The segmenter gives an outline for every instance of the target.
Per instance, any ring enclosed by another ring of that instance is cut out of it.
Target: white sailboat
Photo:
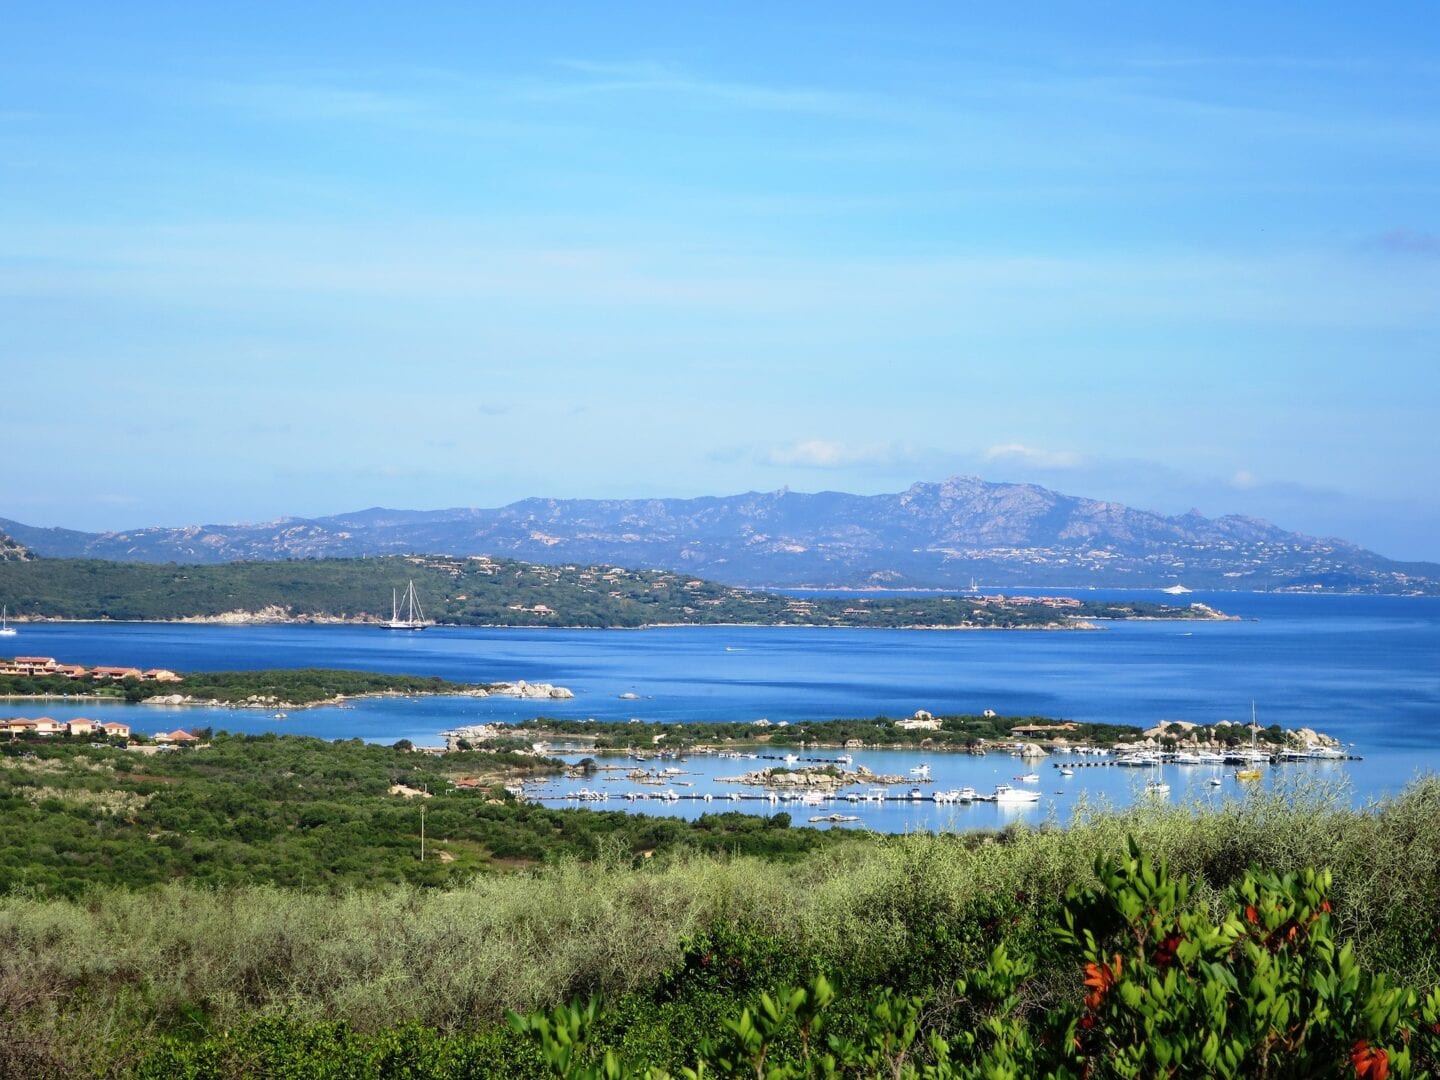
[[[406,599],[402,604],[398,596],[398,590],[392,590],[392,616],[390,620],[380,624],[383,628],[395,630],[422,630],[429,624],[426,620],[415,590],[413,580],[408,583]],[[402,605],[405,610],[402,617]]]
[[[8,625],[8,606],[0,607],[0,636],[17,636],[17,630]]]

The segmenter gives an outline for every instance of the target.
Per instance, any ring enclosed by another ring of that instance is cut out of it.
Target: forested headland
[[[390,618],[393,593],[413,580],[427,618],[450,625],[628,628],[674,624],[812,625],[857,627],[1026,628],[1072,628],[1090,619],[1144,618],[1199,619],[1219,617],[1211,609],[1136,601],[1112,602],[964,595],[793,596],[735,588],[673,572],[576,565],[552,566],[483,557],[395,556],[193,565],[127,563],[77,559],[35,559],[0,562],[0,590],[12,618],[100,620],[331,621],[373,622]]]
[[[176,696],[190,703],[297,707],[359,697],[391,694],[410,695],[480,694],[495,688],[496,684],[460,683],[436,677],[333,669],[302,668],[248,671],[186,672],[176,681],[152,681],[133,678],[115,679],[87,673],[78,677],[45,673],[0,676],[0,697],[91,697],[135,703]]]

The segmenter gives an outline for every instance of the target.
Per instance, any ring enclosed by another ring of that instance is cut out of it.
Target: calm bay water
[[[612,631],[434,628],[412,635],[361,627],[72,624],[24,625],[6,649],[78,663],[159,666],[185,670],[338,667],[435,675],[457,680],[554,682],[576,692],[572,701],[493,699],[380,699],[292,712],[283,721],[257,711],[33,702],[0,705],[6,715],[122,715],[140,732],[201,725],[247,732],[276,731],[340,738],[438,743],[438,732],[461,724],[551,716],[671,721],[780,720],[979,711],[1149,725],[1161,720],[1247,721],[1253,699],[1262,723],[1314,727],[1353,744],[1363,763],[1286,766],[1267,772],[1266,784],[1309,778],[1328,787],[1343,783],[1356,802],[1392,791],[1440,762],[1440,599],[1195,593],[1197,599],[1242,617],[1238,623],[1125,622],[1094,632],[974,632],[715,627]],[[878,772],[899,774],[928,761],[938,788],[969,785],[984,791],[1024,770],[1010,757],[868,751],[855,758]],[[1132,802],[1144,781],[1130,769],[1083,769],[1062,782],[1048,758],[1040,768],[1046,799],[1025,817],[1066,816],[1079,798]],[[991,824],[1013,810],[895,806],[854,811],[877,829]],[[708,781],[758,764],[695,758],[677,779],[718,794],[735,789]],[[1233,778],[1218,790],[1205,784],[1209,771],[1168,769],[1174,799],[1235,797]],[[639,803],[644,811],[695,814],[729,805],[682,802],[666,808]]]

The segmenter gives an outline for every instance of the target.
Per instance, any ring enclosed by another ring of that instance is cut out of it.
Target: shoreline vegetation
[[[992,712],[935,716],[923,710],[910,717],[842,718],[772,724],[768,721],[718,722],[686,722],[606,721],[544,717],[502,725],[482,725],[446,733],[476,744],[520,732],[529,740],[550,743],[571,742],[598,753],[651,752],[719,752],[734,748],[808,749],[819,750],[910,748],[932,751],[979,752],[1004,746],[1032,746],[1041,751],[1077,745],[1138,748],[1147,744],[1166,750],[1188,747],[1224,749],[1249,747],[1253,738],[1260,748],[1274,751],[1306,744],[1335,745],[1337,740],[1309,729],[1251,726],[1245,722],[1204,726],[1178,721],[1159,721],[1148,729],[1133,725],[1085,723],[1038,716],[1001,716]]]
[[[12,623],[79,621],[214,623],[222,624],[293,623],[377,625],[389,619],[391,594],[413,580],[429,617],[439,626],[635,629],[671,626],[778,626],[910,629],[1096,629],[1098,621],[1125,619],[1221,620],[1231,617],[1202,604],[1174,605],[1140,601],[1094,601],[1065,596],[991,595],[797,596],[735,588],[673,572],[576,565],[550,566],[488,557],[390,556],[366,558],[193,565],[164,565],[60,559],[0,563],[0,596],[6,597]]]
[[[501,784],[560,763],[502,747],[439,757],[351,741],[212,733],[207,746],[148,757],[112,748],[25,741],[0,745],[0,1005],[8,1027],[0,1046],[0,1076],[301,1076],[537,1078],[556,1075],[534,1042],[505,1017],[603,996],[577,1047],[577,1064],[598,1064],[607,1050],[631,1065],[679,1073],[726,1017],[760,1016],[761,994],[830,979],[827,1032],[852,1041],[865,1033],[882,987],[916,1024],[906,1062],[933,1063],[938,1035],[962,1054],[964,1031],[995,1032],[987,1017],[1031,1031],[1044,1047],[1047,1014],[1097,1016],[1084,1040],[1103,1037],[1123,1020],[1056,934],[1087,889],[1126,894],[1114,872],[1137,846],[1153,863],[1138,908],[1160,920],[1140,937],[1095,923],[1101,964],[1125,951],[1112,996],[1119,1009],[1122,977],[1179,968],[1200,978],[1188,936],[1215,950],[1214,926],[1246,940],[1278,965],[1309,935],[1334,931],[1337,961],[1423,994],[1440,984],[1440,942],[1433,933],[1433,898],[1440,893],[1440,780],[1422,777],[1396,797],[1357,811],[1336,790],[1297,785],[1209,809],[1155,802],[1120,811],[1081,807],[1065,827],[1010,825],[998,831],[890,835],[792,828],[788,815],[711,814],[694,821],[516,803]],[[1333,1049],[1343,1063],[1365,1037],[1370,1058],[1385,1047],[1396,1078],[1401,1048],[1378,1028],[1346,1035]],[[1225,997],[1229,1032],[1244,1031],[1245,995]],[[1161,1033],[1174,1040],[1208,1028],[1189,1015]],[[776,1063],[800,1052],[794,1028],[775,1045]],[[1406,998],[1396,1008],[1405,1022],[1423,1006]]]
[[[77,678],[56,674],[0,676],[0,700],[87,700],[129,703],[271,709],[299,709],[380,696],[505,696],[544,700],[573,698],[571,690],[546,683],[510,682],[488,683],[458,683],[436,677],[329,669],[284,669],[276,670],[183,673],[175,681],[149,682],[132,678],[115,681],[87,675]]]

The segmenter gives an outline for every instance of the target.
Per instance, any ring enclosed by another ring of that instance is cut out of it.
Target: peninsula
[[[393,592],[413,580],[427,613],[438,625],[581,628],[637,628],[670,625],[747,625],[954,629],[1094,629],[1096,620],[1135,619],[1214,620],[1226,617],[1206,605],[1083,600],[1061,595],[967,594],[788,595],[729,586],[675,572],[573,564],[553,566],[496,558],[415,555],[196,565],[173,565],[37,558],[0,562],[0,596],[6,596],[12,621],[83,620],[219,622],[321,622],[375,624],[389,618]]]
[[[491,683],[459,683],[435,677],[328,669],[299,669],[187,673],[120,667],[87,668],[60,663],[49,657],[24,657],[0,661],[0,698],[77,698],[174,705],[208,705],[238,708],[296,709],[376,696],[506,696],[557,701],[575,696],[570,690],[544,683],[511,682]]]

